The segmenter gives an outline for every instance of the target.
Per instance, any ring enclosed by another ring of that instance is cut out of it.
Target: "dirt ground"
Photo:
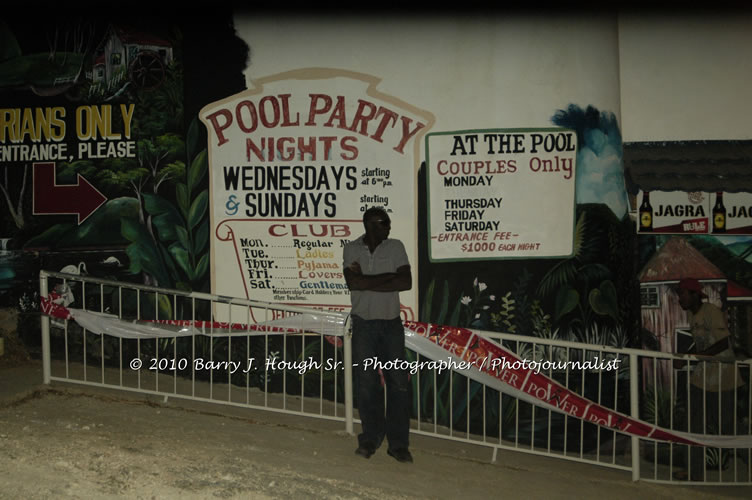
[[[175,399],[166,400],[141,395],[66,384],[42,385],[41,363],[33,361],[0,364],[0,499],[131,498],[135,499],[198,498],[259,499],[294,498],[376,499],[423,498],[597,498],[750,498],[752,488],[691,487],[632,482],[628,472],[509,451],[499,451],[496,463],[492,463],[490,449],[421,436],[412,438],[413,464],[400,464],[387,455],[383,446],[369,461],[354,455],[355,438],[344,432],[342,423]]]
[[[207,498],[252,499],[302,498],[319,499],[444,499],[467,498],[626,499],[638,498],[671,499],[752,498],[752,487],[695,487],[634,482],[628,472],[517,452],[500,450],[494,464],[490,448],[416,435],[410,437],[414,464],[400,464],[386,454],[385,445],[368,461],[354,454],[356,438],[346,433],[342,422],[173,398],[167,400],[155,396],[70,384],[43,385],[41,361],[33,359],[6,325],[15,322],[0,315],[0,338],[4,338],[4,353],[0,357],[0,499],[56,499],[79,498],[106,499],[202,499]]]

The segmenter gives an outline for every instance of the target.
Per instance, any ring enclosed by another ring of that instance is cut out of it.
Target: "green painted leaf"
[[[171,242],[177,240],[176,227],[184,224],[183,220],[176,208],[167,200],[158,195],[146,193],[143,194],[145,210],[152,216],[152,225],[157,231],[159,239],[166,242]]]
[[[189,254],[185,248],[178,243],[175,243],[169,247],[169,251],[177,263],[180,267],[186,274],[190,280],[194,280],[194,270],[190,262],[190,258]]]
[[[188,170],[187,186],[189,193],[192,193],[202,180],[208,169],[207,152],[205,148],[194,157]]]
[[[153,276],[162,286],[169,286],[170,282],[169,276],[163,264],[159,250],[155,245],[145,228],[135,220],[124,217],[121,221],[121,234],[132,243],[126,248],[126,252],[129,258],[130,264],[129,271],[133,273],[145,272]]]
[[[195,279],[201,279],[205,275],[208,270],[209,264],[209,254],[205,254],[200,258],[196,268],[195,275]]]
[[[198,148],[201,144],[200,126],[198,118],[194,117],[189,126],[186,136],[187,153],[189,158],[192,158],[196,155]]]
[[[433,298],[435,287],[435,279],[432,279],[427,287],[422,306],[420,313],[420,320],[423,322],[430,322],[430,315]]]
[[[171,278],[170,282],[163,282],[162,285],[168,287],[172,287],[174,283],[180,279],[180,275],[173,259],[168,249],[162,244],[156,241],[156,245],[162,257],[162,261],[164,264],[165,272],[168,273]]]
[[[175,227],[178,242],[185,248],[190,248],[190,241],[189,236],[187,231],[184,227],[180,226]]]
[[[143,266],[141,262],[141,254],[138,245],[132,244],[127,247],[125,251],[128,256],[129,266],[128,271],[133,274],[137,274],[143,272]]]
[[[143,237],[148,239],[148,235],[145,230],[145,229],[137,220],[129,218],[121,218],[121,233],[128,241],[135,242],[139,242]]]
[[[178,207],[183,217],[187,220],[190,206],[190,196],[187,187],[184,183],[178,183],[176,186],[176,198],[178,205]]]
[[[462,305],[460,301],[457,301],[451,315],[450,316],[448,321],[446,324],[450,326],[459,326],[459,319],[461,311],[461,307]]]
[[[209,223],[208,218],[203,220],[203,221],[199,227],[194,233],[194,245],[193,249],[194,255],[199,255],[203,252],[207,245],[209,238]]]
[[[169,295],[160,294],[158,299],[159,315],[159,319],[173,319],[173,310],[171,298]]]
[[[178,239],[177,228],[182,226],[182,218],[174,216],[176,214],[169,214],[165,213],[152,218],[152,226],[156,228],[159,239],[164,242],[171,242]]]
[[[591,290],[589,294],[589,302],[594,312],[600,315],[606,315],[618,321],[618,304],[616,288],[612,281],[608,280],[604,280],[601,284],[599,288]]]
[[[147,212],[151,215],[158,215],[164,213],[172,212],[175,210],[170,202],[157,194],[149,193],[143,193],[144,205]]]
[[[188,219],[189,228],[192,229],[200,222],[206,212],[208,205],[208,191],[204,190],[196,197],[191,206]]]
[[[444,324],[445,318],[448,310],[449,296],[448,284],[447,284],[446,279],[443,284],[442,291],[442,298],[440,308],[437,316],[435,320],[436,324]]]
[[[557,320],[573,310],[579,303],[579,293],[571,287],[561,287],[557,293],[555,304],[555,316]]]

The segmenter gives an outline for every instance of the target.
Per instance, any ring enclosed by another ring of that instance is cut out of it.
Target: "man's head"
[[[364,212],[363,221],[367,237],[371,239],[375,243],[379,243],[389,236],[391,226],[391,222],[385,210],[380,207],[371,207]]]
[[[702,303],[702,299],[707,297],[705,293],[702,292],[702,287],[698,280],[693,278],[685,278],[680,280],[676,291],[679,298],[679,303],[682,308],[686,310],[696,311]]]

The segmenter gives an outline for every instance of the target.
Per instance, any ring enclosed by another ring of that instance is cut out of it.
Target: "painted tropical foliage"
[[[196,120],[185,129],[181,32],[175,27],[164,27],[158,32],[81,20],[60,28],[68,31],[52,41],[48,51],[26,51],[9,26],[2,24],[2,38],[7,41],[0,65],[0,83],[5,97],[25,106],[63,107],[70,118],[84,106],[133,109],[128,137],[135,145],[135,155],[79,158],[56,162],[56,184],[75,185],[80,175],[107,198],[107,202],[79,225],[69,216],[31,214],[31,172],[28,164],[4,164],[2,193],[11,209],[11,218],[3,218],[4,245],[9,249],[25,250],[38,256],[40,266],[55,270],[80,261],[90,274],[171,288],[208,290],[207,165],[203,132]],[[112,134],[125,136],[122,118],[114,111]],[[64,142],[74,141],[76,136],[69,125]],[[15,273],[10,267],[5,274]]]

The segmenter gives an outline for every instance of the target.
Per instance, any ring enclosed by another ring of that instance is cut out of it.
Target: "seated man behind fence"
[[[679,304],[689,315],[690,332],[695,343],[691,353],[708,360],[696,364],[692,369],[690,376],[690,391],[688,404],[691,433],[725,434],[733,434],[734,430],[735,410],[734,399],[736,388],[743,384],[740,375],[733,362],[735,358],[724,312],[716,306],[703,300],[707,298],[698,280],[690,278],[681,279],[676,291],[679,298]],[[704,480],[705,452],[703,447],[690,447],[690,478],[694,481]],[[687,479],[687,471],[679,471],[673,476],[677,479]],[[674,368],[683,368],[685,361],[677,360],[674,364]]]

